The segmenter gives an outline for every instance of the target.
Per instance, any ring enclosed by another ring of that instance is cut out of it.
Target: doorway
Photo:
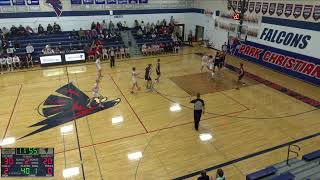
[[[174,31],[177,35],[178,33],[178,38],[182,41],[186,40],[185,39],[185,35],[184,37],[185,34],[184,32],[185,30],[185,24],[176,24],[174,27]]]
[[[196,41],[202,41],[204,37],[204,28],[205,27],[196,25],[195,38]]]

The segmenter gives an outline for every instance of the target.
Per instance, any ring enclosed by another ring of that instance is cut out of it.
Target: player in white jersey
[[[104,106],[102,105],[102,101],[103,97],[99,94],[99,86],[100,80],[98,79],[96,79],[96,83],[94,85],[92,89],[92,93],[93,97],[92,97],[87,105],[88,108],[91,108],[91,103],[96,100],[99,105],[98,106],[103,108]]]
[[[202,65],[200,71],[202,72],[204,67],[207,68],[208,66],[208,62],[209,58],[205,53],[202,58]]]
[[[98,49],[96,51],[96,59],[95,63],[97,72],[97,77],[99,80],[102,76],[101,70],[102,72],[101,67],[100,53]]]
[[[13,71],[13,61],[12,57],[9,56],[6,58],[8,67],[8,71]]]
[[[132,86],[131,93],[134,93],[134,89],[136,86],[137,90],[140,90],[140,87],[138,85],[138,81],[137,83],[139,73],[136,72],[136,68],[134,66],[132,69],[132,75],[131,73],[132,79]]]

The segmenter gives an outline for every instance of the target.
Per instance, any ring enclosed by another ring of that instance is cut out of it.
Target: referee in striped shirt
[[[204,114],[205,110],[205,105],[204,101],[200,98],[200,93],[197,93],[197,98],[191,101],[192,102],[189,102],[194,104],[194,120],[195,130],[198,131],[200,121],[201,117],[201,114]]]

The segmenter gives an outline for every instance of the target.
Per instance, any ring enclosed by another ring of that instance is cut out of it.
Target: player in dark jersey
[[[240,68],[238,76],[237,84],[237,88],[235,89],[239,89],[240,85],[240,84],[244,85],[246,84],[241,81],[243,78],[245,74],[244,67],[243,63],[240,63]]]
[[[156,66],[156,70],[157,78],[155,79],[157,83],[159,83],[161,74],[160,67],[160,59],[158,59],[157,62]]]
[[[146,88],[149,89],[153,88],[152,87],[152,80],[151,76],[152,72],[152,64],[148,64],[148,65],[145,69],[145,79],[147,82]]]
[[[220,53],[221,52],[217,51],[215,56],[213,68],[213,74],[212,74],[213,76],[216,72],[216,67],[219,67],[219,65],[221,61]]]

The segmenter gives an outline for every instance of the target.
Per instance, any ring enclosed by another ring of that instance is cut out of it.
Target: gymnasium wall
[[[320,86],[320,53],[319,49],[320,35],[320,1],[308,0],[249,0],[252,4],[248,4],[248,9],[245,15],[245,19],[244,23],[248,37],[246,42],[242,42],[237,44],[233,44],[232,49],[232,54],[246,60],[250,61],[279,72],[310,83]],[[202,19],[195,21],[195,25],[199,25],[204,27],[207,34],[205,38],[209,40],[215,49],[221,49],[222,42],[227,42],[229,35],[235,35],[236,31],[231,24],[239,24],[239,21],[233,19],[234,11],[228,7],[227,1],[194,0],[195,7],[202,8],[208,14],[199,14],[195,15],[194,19]],[[220,7],[220,16],[215,16],[216,7]],[[238,0],[232,0],[232,4],[238,9]],[[209,15],[211,11],[214,15]]]

